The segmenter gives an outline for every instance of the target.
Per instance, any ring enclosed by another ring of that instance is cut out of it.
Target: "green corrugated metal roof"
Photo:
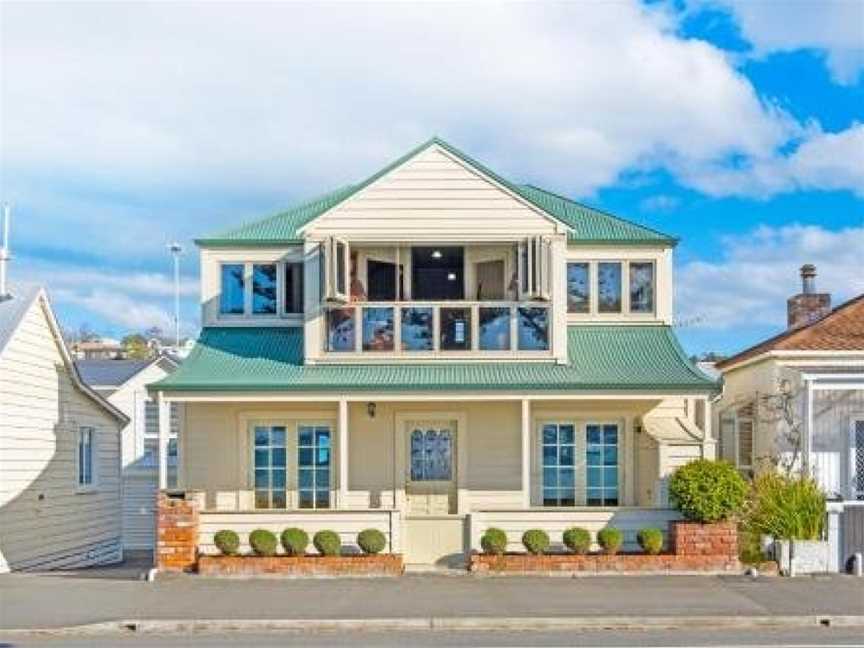
[[[296,244],[303,240],[298,230],[315,218],[363,189],[430,146],[437,145],[469,164],[539,209],[571,228],[568,239],[572,243],[589,243],[648,244],[675,245],[678,239],[584,205],[531,185],[521,185],[511,182],[441,139],[433,138],[412,150],[360,183],[344,187],[265,219],[250,223],[232,230],[197,240],[198,244],[213,246]]]
[[[191,354],[176,371],[151,387],[168,391],[241,391],[368,392],[384,390],[394,392],[443,391],[595,391],[604,390],[664,392],[669,391],[708,392],[716,390],[717,386],[689,362],[669,327],[652,325],[614,326],[589,325],[568,327],[569,361],[567,365],[531,362],[432,363],[303,365],[303,332],[296,327],[206,327]]]

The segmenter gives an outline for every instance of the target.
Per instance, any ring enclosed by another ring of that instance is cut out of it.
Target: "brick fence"
[[[157,534],[155,565],[158,570],[169,572],[195,571],[197,563],[197,551],[199,515],[197,502],[186,498],[182,495],[172,496],[160,491],[157,496],[157,512],[156,516]]]
[[[702,524],[679,521],[672,521],[669,528],[669,553],[655,555],[626,553],[614,555],[599,554],[579,555],[566,553],[541,555],[515,554],[495,555],[471,554],[469,564],[469,571],[484,573],[590,573],[715,573],[738,572],[742,568],[738,559],[737,528],[734,523]]]
[[[256,556],[242,556],[200,555],[198,563],[198,570],[200,574],[208,576],[233,576],[242,577],[272,575],[287,576],[400,576],[403,571],[403,560],[401,554],[381,554],[377,555],[327,556],[312,555],[304,556],[286,556],[282,555],[270,557]]]
[[[670,525],[669,545],[673,554],[681,556],[723,556],[729,558],[738,558],[738,544],[737,527],[735,523],[727,522],[704,524],[682,521],[672,521]]]

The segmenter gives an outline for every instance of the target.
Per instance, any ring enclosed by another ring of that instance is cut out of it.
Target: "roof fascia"
[[[41,306],[49,324],[50,329],[61,354],[62,358],[76,388],[91,399],[99,406],[125,426],[129,423],[131,419],[85,383],[81,378],[62,336],[62,332],[47,295],[43,289],[39,289],[37,300]]]

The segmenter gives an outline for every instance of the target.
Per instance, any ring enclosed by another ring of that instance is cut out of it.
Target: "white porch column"
[[[806,413],[804,419],[805,428],[803,437],[800,441],[802,448],[802,455],[801,460],[806,474],[812,476],[812,457],[811,453],[812,447],[812,439],[814,419],[813,408],[813,383],[810,379],[804,381],[805,389],[805,403]]]
[[[339,488],[337,502],[338,508],[343,509],[348,508],[348,452],[349,448],[348,435],[348,402],[344,399],[339,401],[338,406],[338,432],[339,436],[338,457]]]
[[[165,401],[162,391],[156,393],[156,398],[158,417],[158,485],[160,490],[167,490],[168,464],[168,449],[170,429],[170,416],[169,403]]]
[[[527,399],[521,400],[521,419],[522,463],[522,504],[525,509],[530,508],[531,504],[531,495],[530,491],[531,481],[531,402]]]

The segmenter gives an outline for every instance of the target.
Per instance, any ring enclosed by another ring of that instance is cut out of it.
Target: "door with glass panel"
[[[456,512],[456,468],[455,464],[456,444],[456,427],[454,421],[416,421],[408,424],[406,432],[408,473],[406,477],[406,493],[408,513],[414,515],[442,515]]]

